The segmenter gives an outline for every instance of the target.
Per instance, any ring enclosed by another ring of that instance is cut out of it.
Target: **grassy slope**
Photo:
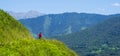
[[[32,37],[27,29],[20,23],[12,17],[7,13],[6,13],[2,10],[0,10],[0,41],[9,41],[14,39],[18,39],[16,40],[24,38],[30,38],[28,39],[32,38]]]
[[[0,10],[0,56],[77,56],[77,54],[68,48],[62,43],[56,40],[37,40],[33,39],[28,30],[21,24],[7,13],[6,13],[2,10]]]
[[[25,39],[18,41],[16,40],[9,42],[6,43],[6,42],[0,44],[1,49],[0,47],[1,52],[0,50],[0,56],[77,56],[77,54],[72,51],[68,48],[62,43],[56,40],[32,40]]]

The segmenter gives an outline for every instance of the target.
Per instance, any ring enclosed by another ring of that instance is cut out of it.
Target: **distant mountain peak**
[[[33,10],[31,10],[27,12],[17,12],[9,11],[7,12],[15,18],[19,20],[20,19],[32,18],[44,15],[44,13],[40,13],[40,12]]]

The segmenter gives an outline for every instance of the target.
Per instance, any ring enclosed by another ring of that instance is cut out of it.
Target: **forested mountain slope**
[[[120,56],[120,16],[116,16],[118,17],[113,17],[109,19],[104,21],[105,22],[100,23],[95,26],[82,31],[76,33],[70,34],[64,36],[52,37],[55,38],[62,41],[67,44],[67,45],[78,53],[82,55],[83,56]]]
[[[74,13],[70,13],[56,14],[52,14],[41,16],[36,18],[26,19],[18,20],[25,25],[31,32],[32,33],[37,35],[38,34],[40,33],[38,32],[42,32],[44,36],[48,37],[51,36],[63,35],[77,32],[85,29],[94,25],[95,25],[100,22],[106,20],[108,16],[104,15],[95,14],[83,13],[76,13],[72,12]]]

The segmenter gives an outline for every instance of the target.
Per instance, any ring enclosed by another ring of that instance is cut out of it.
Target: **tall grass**
[[[16,40],[8,42],[4,42],[0,43],[0,56],[77,56],[77,54],[65,46],[63,43],[56,40],[44,40],[46,39],[40,40],[33,40],[23,39],[21,40]]]

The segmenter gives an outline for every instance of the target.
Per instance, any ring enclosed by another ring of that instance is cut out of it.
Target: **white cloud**
[[[113,3],[112,6],[119,7],[120,7],[120,3]]]

